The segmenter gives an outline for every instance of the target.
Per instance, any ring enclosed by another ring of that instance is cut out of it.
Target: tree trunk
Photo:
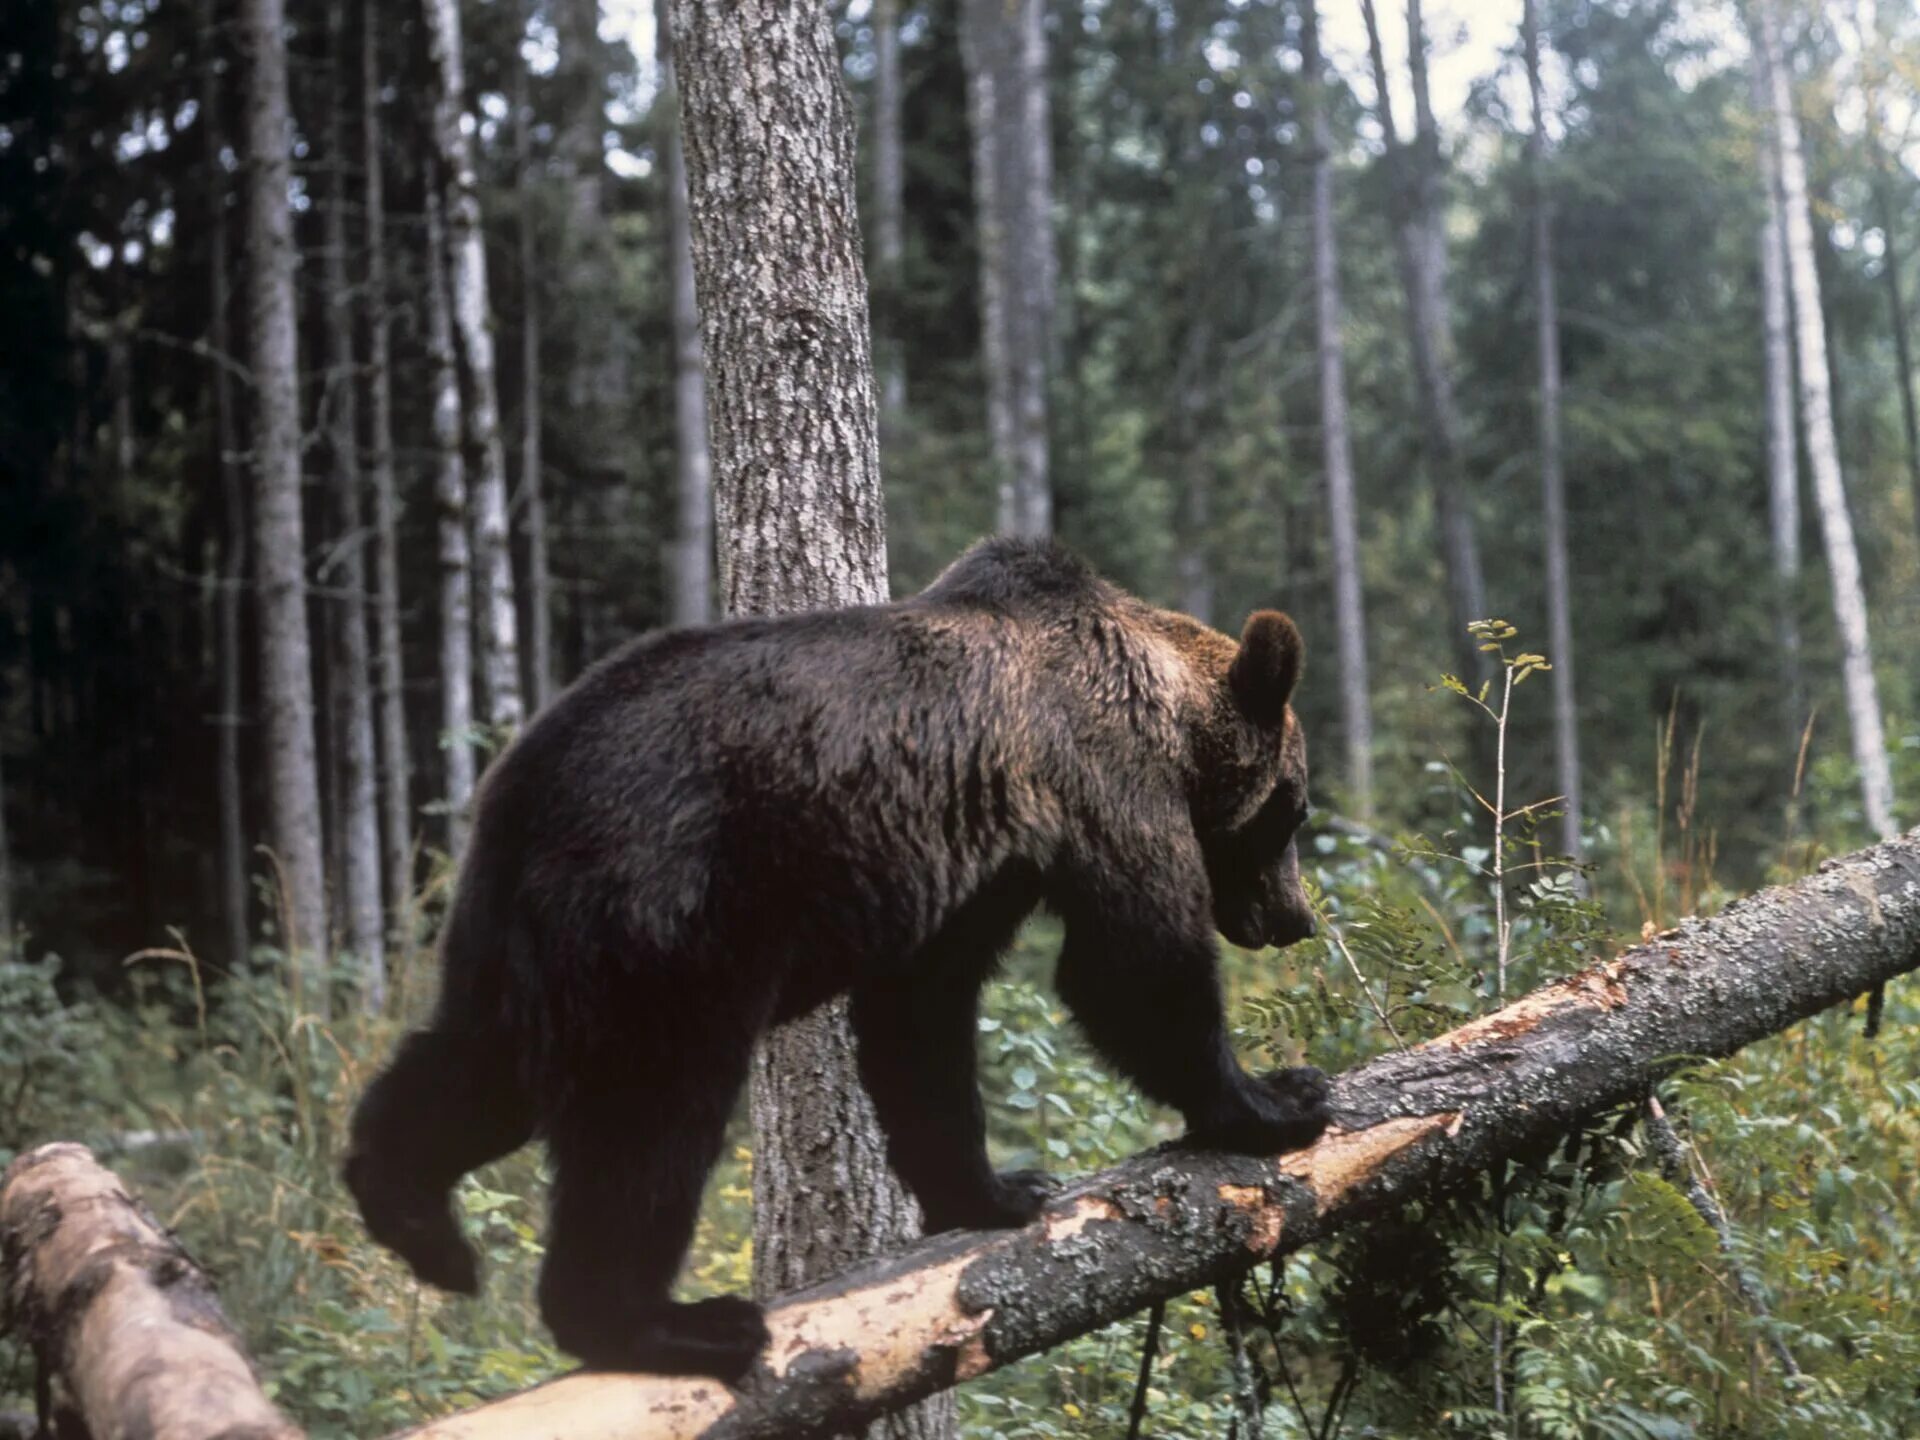
[[[1882,838],[1894,832],[1892,781],[1871,654],[1865,596],[1841,469],[1834,425],[1824,323],[1800,134],[1773,0],[1758,0],[1756,61],[1766,76],[1778,163],[1781,205],[1785,215],[1787,274],[1794,309],[1802,422],[1827,560],[1836,625],[1841,642],[1842,673],[1854,756],[1860,777],[1864,815],[1869,828]]]
[[[433,407],[432,424],[437,460],[435,490],[440,578],[441,749],[445,758],[444,803],[446,808],[448,854],[463,854],[475,784],[472,689],[472,563],[469,543],[468,500],[462,444],[461,402],[447,284],[447,241],[434,168],[430,165],[426,194],[427,348],[432,376]]]
[[[328,372],[324,392],[337,556],[333,573],[336,650],[332,670],[340,685],[334,753],[341,793],[339,883],[344,923],[342,939],[361,977],[361,1001],[376,1014],[385,1003],[384,930],[373,711],[366,601],[366,540],[360,471],[353,293],[347,268],[349,187],[347,135],[351,76],[358,68],[348,46],[348,0],[328,0],[327,17],[330,94],[325,134],[328,176],[322,217],[324,229],[324,329]]]
[[[375,621],[375,670],[381,762],[381,837],[389,920],[403,928],[412,896],[411,760],[406,721],[398,554],[399,504],[392,419],[390,326],[380,102],[379,19],[384,10],[375,0],[361,0],[361,110],[367,263],[365,288],[368,343],[369,463],[374,501]]]
[[[541,279],[543,268],[537,260],[533,223],[536,188],[530,138],[532,111],[526,61],[515,51],[514,64],[513,128],[519,207],[517,235],[522,301],[520,506],[527,549],[528,662],[533,710],[545,708],[554,691],[552,644],[552,594],[542,454]],[[523,26],[533,18],[531,4],[523,6]]]
[[[907,380],[899,317],[903,293],[904,228],[903,223],[904,170],[898,0],[875,0],[872,17],[875,58],[873,140],[875,292],[881,306],[877,353],[880,388],[880,417],[883,434],[895,433],[906,416]]]
[[[1491,676],[1490,662],[1465,629],[1472,621],[1487,618],[1487,600],[1475,522],[1466,489],[1460,443],[1461,425],[1451,372],[1453,341],[1446,296],[1445,241],[1441,212],[1439,137],[1427,94],[1425,38],[1417,2],[1409,5],[1410,62],[1416,83],[1417,127],[1414,142],[1403,149],[1396,126],[1373,0],[1361,0],[1376,91],[1376,116],[1385,138],[1391,183],[1389,202],[1419,404],[1425,463],[1433,493],[1447,582],[1451,635],[1462,677]]]
[[[669,555],[669,621],[676,625],[703,625],[712,619],[713,496],[708,431],[707,384],[690,239],[685,155],[677,115],[678,102],[671,45],[671,29],[666,0],[656,0],[661,114],[664,133],[661,146],[665,156],[675,373],[676,461],[676,528]]]
[[[1538,382],[1538,443],[1543,509],[1544,561],[1552,687],[1556,770],[1562,808],[1561,853],[1577,861],[1582,856],[1582,779],[1579,753],[1564,482],[1562,466],[1560,338],[1553,245],[1553,211],[1548,182],[1540,60],[1541,37],[1537,0],[1523,0],[1524,45],[1531,115],[1528,155],[1532,192],[1533,274],[1536,311]]]
[[[33,1351],[52,1386],[56,1426],[44,1433],[188,1440],[219,1436],[264,1440],[299,1440],[300,1432],[270,1404],[207,1278],[172,1236],[80,1145],[55,1142],[21,1154],[0,1178],[0,1294],[7,1296],[9,1320]]]
[[[1762,298],[1764,399],[1775,634],[1782,667],[1783,738],[1787,755],[1797,760],[1801,737],[1809,718],[1799,621],[1801,554],[1798,460],[1794,418],[1791,312],[1787,286],[1777,152],[1770,135],[1772,110],[1762,66],[1753,65],[1751,80],[1756,117],[1765,127],[1758,150],[1763,192],[1762,218],[1757,237]]]
[[[981,268],[983,363],[987,372],[989,428],[999,480],[998,526],[1005,533],[1039,536],[1052,532],[1048,399],[1056,264],[1051,223],[1052,173],[1043,0],[962,0],[962,35],[973,146],[976,221]]]
[[[1890,324],[1895,346],[1896,374],[1902,413],[1907,469],[1916,535],[1920,535],[1920,410],[1917,406],[1909,321],[1900,274],[1901,252],[1896,231],[1897,211],[1885,149],[1875,120],[1870,120],[1868,141],[1875,170],[1874,189],[1884,248],[1880,266],[1888,300]]]
[[[1920,830],[1829,864],[1817,875],[1743,899],[1711,920],[1692,920],[1424,1044],[1356,1066],[1333,1082],[1336,1127],[1307,1149],[1275,1158],[1157,1148],[1074,1182],[1026,1229],[945,1236],[845,1274],[770,1309],[769,1373],[737,1394],[709,1382],[648,1376],[576,1375],[417,1431],[418,1440],[497,1440],[538,1432],[581,1440],[788,1437],[832,1432],[1111,1323],[1157,1302],[1305,1249],[1414,1200],[1479,1180],[1506,1160],[1545,1153],[1580,1121],[1642,1100],[1677,1065],[1730,1054],[1920,965]]]
[[[524,711],[519,675],[518,627],[508,534],[508,505],[485,250],[472,141],[463,122],[466,102],[459,0],[425,0],[428,44],[436,81],[434,117],[435,156],[444,191],[453,320],[468,381],[465,414],[468,439],[479,461],[470,496],[482,686],[487,724],[507,732],[519,727]]]
[[[1361,562],[1357,534],[1357,501],[1352,459],[1342,332],[1343,311],[1334,213],[1332,145],[1324,62],[1320,51],[1316,0],[1302,0],[1302,56],[1311,115],[1313,260],[1322,444],[1327,487],[1342,724],[1347,760],[1347,778],[1355,814],[1364,820],[1372,815],[1372,726]]]
[[[249,363],[254,379],[255,545],[261,659],[260,687],[268,778],[269,835],[277,860],[288,974],[296,995],[308,1004],[324,1007],[324,958],[328,943],[314,727],[314,695],[307,619],[292,224],[288,201],[290,171],[285,24],[282,0],[242,0],[240,33],[248,58],[245,104]]]
[[[216,467],[221,499],[222,546],[221,579],[216,610],[217,728],[216,788],[219,819],[219,877],[226,960],[237,974],[250,955],[249,904],[240,745],[241,715],[241,611],[247,549],[244,480],[235,462],[238,440],[228,361],[232,355],[225,168],[220,160],[225,141],[223,66],[212,0],[200,0],[199,32],[205,47],[201,97],[209,210],[210,319],[207,339],[218,358],[211,371],[215,421]]]
[[[888,589],[870,334],[855,195],[852,119],[826,8],[761,0],[674,0],[671,11],[688,173],[692,243],[709,370],[723,593],[729,615],[772,614],[883,601]],[[870,1104],[858,1083],[843,1003],[771,1033],[755,1060],[753,1084],[756,1294],[769,1295],[819,1277],[914,1233],[913,1209],[890,1172]],[[950,1405],[890,1421],[889,1435],[931,1436],[951,1433]]]

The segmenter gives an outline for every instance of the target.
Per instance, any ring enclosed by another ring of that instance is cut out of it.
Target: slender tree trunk
[[[1763,134],[1759,155],[1763,194],[1762,218],[1757,237],[1762,298],[1764,401],[1775,630],[1782,668],[1783,737],[1786,755],[1796,758],[1808,713],[1799,618],[1801,557],[1799,481],[1795,427],[1791,311],[1787,285],[1777,151],[1770,136]],[[1754,64],[1751,79],[1756,117],[1771,131],[1771,102],[1762,65]]]
[[[513,127],[519,206],[517,230],[518,256],[523,303],[522,321],[521,473],[520,505],[527,550],[528,663],[533,710],[544,709],[554,690],[552,642],[552,594],[542,454],[541,279],[543,268],[537,260],[532,218],[536,195],[530,136],[532,109],[526,63],[516,52],[514,67]],[[530,3],[523,10],[523,25],[532,18]]]
[[[249,59],[245,100],[249,362],[254,381],[255,545],[261,655],[260,684],[268,777],[269,835],[278,862],[290,980],[295,993],[310,1005],[325,1006],[323,960],[328,942],[314,727],[314,695],[307,619],[292,224],[288,201],[290,170],[285,24],[282,0],[242,0],[240,33]]]
[[[1886,153],[1875,121],[1870,121],[1868,140],[1875,169],[1874,189],[1884,248],[1881,262],[1882,278],[1886,289],[1896,360],[1896,377],[1900,395],[1908,476],[1916,534],[1920,536],[1920,410],[1917,406],[1909,319],[1901,279],[1901,251],[1896,228],[1896,206]]]
[[[1582,777],[1579,753],[1564,479],[1562,467],[1560,339],[1553,246],[1553,211],[1548,182],[1542,82],[1538,0],[1524,0],[1523,25],[1531,120],[1528,153],[1532,191],[1533,269],[1537,332],[1539,457],[1543,508],[1544,561],[1553,703],[1556,772],[1563,806],[1561,850],[1574,859],[1581,857]]]
[[[1347,777],[1355,813],[1365,819],[1372,814],[1372,727],[1362,575],[1357,534],[1357,506],[1346,389],[1338,245],[1334,219],[1332,138],[1327,115],[1327,87],[1318,31],[1317,0],[1302,0],[1302,56],[1311,113],[1313,258],[1322,445],[1327,487],[1342,723],[1347,759]]]
[[[1396,126],[1373,0],[1361,0],[1376,91],[1376,116],[1386,141],[1396,259],[1403,289],[1422,428],[1424,458],[1433,492],[1446,572],[1452,637],[1462,676],[1491,673],[1487,657],[1479,652],[1465,626],[1487,616],[1486,592],[1474,518],[1466,491],[1460,441],[1461,425],[1451,370],[1453,343],[1446,297],[1445,244],[1440,203],[1438,134],[1427,93],[1425,38],[1417,2],[1409,5],[1410,59],[1415,81],[1417,127],[1414,142],[1403,149]]]
[[[435,488],[440,576],[440,614],[441,744],[445,762],[443,802],[447,810],[447,852],[456,856],[463,853],[475,783],[472,684],[472,560],[469,540],[467,488],[462,443],[461,403],[447,281],[447,241],[437,183],[430,164],[426,198],[427,238],[427,347],[432,376],[433,409],[432,424],[437,460]]]
[[[1052,173],[1043,0],[963,0],[962,35],[973,140],[975,203],[981,270],[984,363],[988,376],[989,428],[1000,481],[998,524],[1007,533],[1036,536],[1052,532],[1048,397],[1056,266],[1051,221]]]
[[[425,0],[429,48],[437,84],[434,107],[435,151],[444,187],[453,319],[468,380],[465,414],[469,441],[479,461],[470,494],[482,685],[487,723],[505,731],[516,729],[523,718],[517,619],[508,535],[508,505],[485,250],[472,141],[463,123],[466,101],[459,0]]]
[[[361,110],[367,263],[365,288],[368,343],[369,465],[374,500],[375,624],[375,670],[381,762],[381,836],[389,920],[402,925],[412,898],[411,758],[406,721],[398,552],[400,502],[396,477],[391,395],[392,379],[380,92],[379,23],[382,7],[373,0],[361,0]]]
[[[324,207],[324,327],[328,373],[324,399],[339,559],[332,575],[340,597],[334,601],[337,644],[333,671],[340,681],[339,731],[334,737],[341,796],[339,882],[345,924],[342,938],[361,975],[361,1002],[376,1013],[385,1002],[384,929],[373,710],[366,600],[366,539],[359,448],[353,293],[347,263],[350,192],[347,138],[351,77],[358,67],[348,44],[348,0],[328,0],[327,27],[331,90],[326,127],[327,186]]]
[[[874,381],[854,182],[853,123],[826,8],[769,0],[673,0],[671,11],[688,171],[692,240],[709,368],[723,594],[733,616],[882,602],[888,591]],[[914,1211],[889,1170],[870,1103],[858,1083],[843,1003],[770,1034],[754,1062],[755,1293],[772,1296],[912,1235]],[[951,1434],[951,1404],[927,1406],[887,1423],[888,1436]]]
[[[200,0],[199,29],[205,48],[201,96],[209,209],[210,316],[208,341],[222,361],[213,365],[211,375],[215,413],[216,473],[219,482],[223,531],[221,577],[215,620],[218,709],[216,784],[219,819],[219,876],[227,962],[237,972],[251,953],[240,745],[241,713],[241,608],[247,549],[244,481],[235,460],[238,447],[231,379],[225,360],[232,355],[225,171],[220,157],[226,143],[223,68],[212,0]]]
[[[882,303],[877,354],[880,385],[880,415],[883,434],[895,432],[904,419],[907,400],[907,377],[900,335],[899,313],[903,292],[904,229],[903,224],[904,172],[898,0],[875,0],[872,15],[875,57],[873,141],[875,292]]]
[[[712,619],[713,498],[708,431],[707,386],[690,237],[685,154],[677,116],[678,107],[667,0],[656,0],[660,75],[660,111],[665,132],[661,147],[665,154],[675,371],[676,461],[676,530],[670,549],[669,620],[676,625],[703,625]]]
[[[1794,310],[1802,420],[1828,566],[1854,755],[1860,777],[1864,815],[1871,831],[1884,838],[1894,834],[1892,781],[1872,660],[1865,596],[1841,469],[1833,416],[1823,314],[1800,133],[1773,0],[1758,0],[1756,61],[1766,76],[1778,157],[1781,205],[1785,215],[1787,272]]]

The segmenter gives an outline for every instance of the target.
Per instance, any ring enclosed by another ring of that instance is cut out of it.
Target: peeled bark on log
[[[7,1325],[28,1340],[45,1372],[56,1377],[56,1405],[75,1411],[92,1436],[143,1436],[151,1440],[273,1440],[300,1434],[268,1401],[204,1274],[136,1199],[81,1145],[56,1142],[22,1154],[0,1178],[0,1296]]]
[[[1335,1081],[1336,1127],[1309,1149],[1273,1159],[1194,1152],[1166,1145],[1070,1185],[1041,1219],[1023,1230],[945,1234],[792,1296],[770,1309],[771,1347],[745,1389],[735,1392],[710,1380],[581,1373],[411,1433],[429,1440],[480,1440],[563,1435],[575,1440],[783,1437],[843,1432],[877,1415],[1109,1323],[1155,1302],[1319,1242],[1350,1224],[1555,1139],[1579,1118],[1644,1097],[1656,1080],[1689,1058],[1721,1057],[1920,966],[1920,828],[1826,866],[1815,876],[1748,897],[1711,920],[1692,920],[1423,1045],[1365,1063]]]

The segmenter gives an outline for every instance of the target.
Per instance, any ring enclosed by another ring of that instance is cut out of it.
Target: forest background
[[[1914,820],[1920,775],[1920,458],[1909,338],[1920,200],[1920,17],[1910,4],[1791,6],[1544,0],[1537,11],[1329,14],[1329,67],[1300,0],[855,2],[832,8],[859,127],[893,590],[905,594],[987,530],[1052,531],[1125,586],[1229,628],[1261,604],[1291,610],[1314,650],[1299,708],[1314,743],[1317,826],[1309,869],[1342,939],[1230,963],[1247,1046],[1338,1068],[1495,999],[1494,859],[1518,911],[1514,986]],[[292,142],[283,213],[297,285],[280,375],[262,368],[245,272],[247,6],[21,1],[0,16],[0,935],[0,1156],[57,1134],[111,1149],[211,1266],[285,1405],[320,1433],[362,1433],[529,1382],[557,1367],[529,1307],[540,1191],[531,1154],[462,1192],[498,1272],[485,1309],[423,1296],[366,1244],[331,1177],[345,1106],[432,986],[431,936],[475,773],[530,708],[630,634],[715,613],[709,455],[670,76],[623,37],[658,29],[585,0],[394,7],[295,0],[285,30]],[[1582,1134],[1523,1184],[1445,1203],[1268,1277],[1262,1335],[1223,1345],[1219,1294],[1164,1316],[1146,1395],[1159,1433],[1228,1434],[1238,1365],[1261,1373],[1267,1434],[1913,1434],[1915,1081],[1912,1001],[1895,990],[1878,1040],[1838,1014],[1686,1081],[1696,1165],[1736,1222],[1724,1254],[1626,1116]],[[1166,1122],[1088,1064],[1046,996],[1047,923],[1025,937],[982,1033],[1001,1149],[1077,1171],[1164,1137]],[[967,1389],[966,1433],[1123,1434],[1146,1323],[1137,1319]],[[689,1283],[737,1289],[748,1266],[747,1133],[716,1190]],[[1498,729],[1460,695],[1496,671],[1466,624],[1494,615],[1550,661]],[[313,690],[305,807],[281,800],[302,762],[283,745],[290,612]],[[330,938],[331,968],[289,990],[288,929]],[[1496,849],[1482,796],[1499,780],[1531,810]],[[1433,102],[1428,55],[1464,75],[1457,104]],[[0,1348],[0,1395],[26,1393],[24,1359]],[[1770,20],[1777,67],[1753,63]]]

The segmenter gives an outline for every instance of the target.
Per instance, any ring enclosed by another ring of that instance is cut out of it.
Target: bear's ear
[[[1280,723],[1300,675],[1304,657],[1304,643],[1296,626],[1285,614],[1264,609],[1251,614],[1244,627],[1239,651],[1228,671],[1228,684],[1239,707],[1251,719],[1266,726]]]

